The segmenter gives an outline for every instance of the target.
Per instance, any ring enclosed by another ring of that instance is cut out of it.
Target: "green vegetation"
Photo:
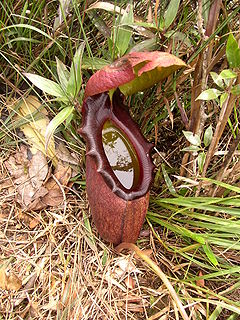
[[[239,21],[240,7],[237,0],[157,1],[33,1],[2,0],[0,4],[0,157],[0,319],[177,319],[184,315],[182,304],[189,319],[231,320],[238,319],[240,312],[240,193],[239,180],[240,174],[239,157],[240,45]],[[94,72],[129,52],[151,50],[167,51],[182,59],[189,67],[174,74],[151,89],[131,96],[126,102],[131,106],[131,114],[148,140],[155,145],[152,154],[156,166],[147,219],[137,245],[144,253],[144,258],[138,258],[130,252],[118,253],[109,244],[101,242],[91,220],[85,192],[85,143],[77,132],[81,125],[81,108],[86,82]],[[155,269],[154,263],[160,268],[173,287],[178,297],[169,293]],[[28,182],[33,178],[28,171],[36,167],[48,169],[40,174],[30,189]],[[34,150],[39,143],[47,157],[40,161]],[[26,199],[23,190],[30,190]]]

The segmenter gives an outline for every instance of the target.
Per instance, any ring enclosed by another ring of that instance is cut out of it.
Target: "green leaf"
[[[153,216],[151,216],[151,220],[176,233],[181,235],[185,237],[188,237],[201,244],[205,244],[205,240],[203,236],[197,233],[193,233],[193,232],[187,229],[176,224],[174,224],[174,225],[157,217]],[[178,200],[178,198],[175,199]]]
[[[64,92],[61,88],[59,84],[55,82],[38,75],[29,73],[24,73],[24,74],[28,79],[30,81],[37,87],[46,93],[56,97],[62,97],[64,96]]]
[[[225,92],[221,94],[220,99],[220,106],[221,108],[223,104],[226,100],[228,96],[228,93]]]
[[[73,98],[75,98],[78,94],[80,90],[82,83],[82,79],[81,68],[83,52],[84,52],[85,43],[83,42],[79,47],[76,52],[74,56],[72,64],[71,63],[70,75],[67,87],[67,93]]]
[[[178,41],[185,45],[187,47],[191,47],[192,45],[192,44],[186,33],[181,32],[174,30],[170,30],[165,33],[165,37],[170,38],[174,40]]]
[[[199,152],[197,159],[199,170],[201,172],[203,171],[203,167],[205,162],[206,156],[205,152],[201,152],[200,154]]]
[[[155,36],[153,38],[144,40],[138,43],[131,48],[131,52],[135,52],[148,51],[152,51],[156,50],[157,46],[157,40]]]
[[[104,67],[108,65],[109,63],[110,62],[106,60],[101,58],[93,57],[83,57],[82,60],[82,69],[99,70]]]
[[[209,12],[211,4],[211,1],[207,0],[203,0],[202,5],[203,9],[202,12],[204,20],[204,24],[206,28],[208,22]]]
[[[221,76],[220,78],[219,76],[216,72],[210,72],[210,74],[215,84],[221,88],[225,87],[223,85],[223,83]]]
[[[84,210],[83,212],[83,220],[85,229],[88,231],[87,234],[87,236],[92,243],[95,244],[95,242],[92,231],[91,225],[88,217],[85,212]]]
[[[49,39],[54,43],[63,51],[63,49],[58,42],[54,39],[47,33],[38,28],[33,26],[29,24],[14,24],[9,26],[1,28],[0,30],[2,31],[10,29],[14,28],[13,29],[17,30],[17,28],[21,28],[28,29],[38,32],[38,33],[43,35],[45,37]]]
[[[183,148],[182,150],[181,148],[181,151],[190,152],[197,152],[201,150],[201,148],[197,146],[191,145],[191,146]]]
[[[164,179],[169,190],[171,194],[176,195],[177,193],[169,176],[165,168],[165,166],[163,163],[162,166],[161,166]]]
[[[231,70],[230,69],[226,69],[222,71],[219,75],[219,77],[221,77],[223,79],[233,79],[237,77],[237,74]]]
[[[233,86],[231,90],[231,93],[234,95],[240,95],[240,84],[236,84],[238,85]]]
[[[110,3],[105,1],[99,1],[90,5],[86,10],[86,12],[90,11],[88,10],[99,9],[103,10],[108,11],[115,14],[120,14],[121,12],[121,8],[114,3]]]
[[[232,191],[240,194],[240,187],[234,186],[233,185],[218,181],[219,180],[216,180],[208,178],[201,178],[205,181],[207,181],[215,184],[222,187]],[[240,214],[240,211],[239,212]]]
[[[57,127],[61,124],[70,116],[71,116],[74,109],[74,107],[66,107],[62,110],[51,120],[46,129],[45,138],[45,149],[46,151],[49,143],[49,142]]]
[[[211,125],[205,130],[204,137],[204,143],[205,147],[208,147],[210,144],[213,136],[213,132],[212,125]]]
[[[165,22],[164,24],[166,30],[173,22],[176,17],[177,13],[179,8],[180,0],[171,0],[165,13],[164,18]]]
[[[195,134],[195,135],[190,131],[183,131],[183,133],[186,138],[192,145],[196,146],[200,146],[201,142],[200,138],[199,136]]]
[[[107,262],[108,256],[107,250],[105,249],[104,248],[102,259],[102,266],[105,266]]]
[[[125,54],[129,47],[129,45],[132,35],[132,31],[133,30],[129,29],[129,25],[132,25],[134,21],[133,11],[133,7],[130,3],[125,10],[122,16],[118,28],[117,26],[116,43],[116,47],[117,45],[119,55],[122,56]]]
[[[210,246],[206,243],[207,244],[203,244],[202,246],[205,253],[208,258],[213,265],[216,266],[218,265],[218,263],[217,259],[212,250]]]
[[[217,98],[222,92],[216,89],[208,89],[204,91],[198,96],[196,100],[213,100]]]
[[[232,68],[236,67],[240,67],[240,50],[238,46],[238,42],[237,41],[231,33],[228,38],[227,44],[226,47],[226,54],[229,65]]]
[[[57,72],[60,83],[64,92],[66,92],[67,88],[67,84],[70,76],[69,70],[68,72],[66,65],[56,57],[57,67]]]

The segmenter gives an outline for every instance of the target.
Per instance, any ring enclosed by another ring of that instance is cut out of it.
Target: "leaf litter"
[[[61,205],[66,197],[65,195],[72,184],[70,180],[77,172],[76,168],[78,163],[77,157],[70,153],[61,141],[56,148],[53,136],[49,141],[47,150],[45,152],[45,135],[49,120],[47,116],[47,112],[36,97],[30,95],[25,99],[21,101],[16,118],[25,118],[30,116],[30,121],[20,127],[26,138],[25,143],[21,143],[18,150],[7,159],[3,163],[8,173],[8,177],[0,182],[0,190],[5,189],[7,199],[12,196],[24,212],[40,210],[47,208],[49,206],[57,206]],[[37,223],[28,222],[34,227]],[[28,221],[28,217],[25,216],[25,221]],[[24,214],[22,212],[21,217],[23,218]],[[35,120],[36,117],[40,119]]]
[[[0,289],[5,290],[12,290],[17,291],[21,288],[22,284],[22,282],[20,278],[14,273],[12,272],[8,272],[7,267],[5,264],[0,265]]]

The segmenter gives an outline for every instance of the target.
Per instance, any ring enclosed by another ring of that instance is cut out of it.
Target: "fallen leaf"
[[[4,290],[5,290],[7,285],[6,286],[7,282],[7,277],[6,272],[4,267],[1,267],[0,270],[0,288]]]
[[[14,274],[10,274],[7,279],[7,290],[13,290],[17,291],[21,288],[22,284],[22,282],[18,276]]]
[[[22,284],[22,282],[19,277],[17,277],[14,273],[10,273],[10,275],[7,275],[6,269],[3,265],[1,268],[0,266],[0,288],[4,290],[13,290],[17,291],[21,288]]]
[[[20,150],[13,155],[9,157],[8,161],[5,161],[5,165],[9,172],[12,177],[12,182],[14,186],[17,191],[17,195],[16,199],[25,210],[36,197],[36,193],[40,190],[42,185],[44,181],[47,176],[49,169],[47,163],[46,158],[42,152],[38,151],[32,157],[29,161],[27,146],[21,144]]]
[[[61,204],[63,200],[64,199],[63,194],[60,188],[56,188],[58,189],[50,189],[46,196],[45,195],[42,199],[42,201],[45,205],[46,206],[50,206],[55,207]]]
[[[55,179],[51,180],[51,184],[50,181],[48,185],[47,183],[46,186],[48,189],[51,188],[58,188],[56,187],[60,185],[58,184],[59,182],[62,186],[66,186],[68,183],[71,177],[71,168],[68,166],[62,165],[64,164],[59,163],[54,172],[54,177],[57,179],[58,183],[57,183]]]
[[[74,152],[70,152],[63,142],[60,142],[56,147],[56,155],[59,161],[60,160],[65,166],[69,165],[72,169],[72,177],[75,177],[79,172],[80,159],[76,153]]]
[[[44,185],[43,195],[40,194],[36,196],[36,198],[33,203],[29,206],[29,209],[34,210],[39,210],[49,206],[55,207],[60,205],[63,202],[64,198],[64,192],[67,192],[64,187],[66,187],[68,184],[72,174],[72,170],[68,165],[66,166],[62,164],[59,162],[53,174],[54,178],[52,177],[49,178]]]
[[[138,273],[143,273],[138,269],[137,269],[133,262],[128,260],[129,259],[123,258],[119,258],[116,264],[116,265],[120,267],[120,269],[124,271],[124,272],[131,273],[131,272]]]
[[[40,222],[40,220],[36,219],[31,219],[30,224],[29,222],[29,227],[30,229],[34,229]]]
[[[27,152],[27,147],[23,145],[21,145],[19,151],[15,153],[15,155],[9,157],[7,161],[4,162],[6,167],[8,170],[11,176],[16,179],[20,178],[25,175],[26,171],[26,167],[28,163]]]
[[[5,161],[5,165],[11,177],[11,184],[8,189],[8,193],[12,192],[13,193],[17,191],[16,200],[25,211],[30,210],[40,210],[50,206],[54,207],[60,205],[63,201],[67,191],[66,186],[71,187],[72,183],[70,179],[72,176],[72,169],[69,164],[64,164],[59,161],[52,175],[47,162],[46,157],[41,151],[37,151],[34,155],[30,155],[26,145],[21,145],[19,151],[12,155]],[[30,216],[21,214],[20,218],[32,229],[39,223],[39,219],[34,219]]]
[[[30,164],[28,170],[29,176],[31,180],[31,182],[34,187],[35,188],[39,189],[42,186],[43,182],[46,178],[49,170],[47,161],[45,156],[41,151],[37,151],[36,154],[34,154],[30,162]]]
[[[80,161],[75,153],[71,153],[68,149],[64,144],[65,143],[61,142],[56,146],[56,152],[57,158],[63,162],[67,162],[66,163],[78,166]]]
[[[196,280],[196,285],[202,287],[206,286],[205,285],[205,283],[204,279],[200,279]],[[198,276],[201,277],[203,276],[202,270],[201,272],[200,270]]]
[[[29,313],[30,319],[34,319],[35,318],[36,320],[37,316],[39,319],[40,315],[38,309],[38,303],[36,302],[30,301],[29,304]]]
[[[10,189],[8,188],[12,187],[12,180],[9,178],[6,179],[2,182],[0,184],[0,191],[4,190],[5,189]]]
[[[68,166],[66,167],[60,163],[59,163],[54,173],[54,178],[52,177],[46,182],[45,186],[48,190],[48,193],[41,199],[44,204],[51,206],[57,206],[61,204],[64,198],[64,193],[63,195],[64,187],[67,186],[71,176],[72,169]]]
[[[22,145],[19,152],[18,150],[15,155],[9,157],[9,158],[6,162],[5,160],[5,165],[11,175],[13,179],[13,183],[18,193],[18,195],[17,199],[23,206],[27,206],[30,203],[35,191],[34,187],[31,184],[28,173],[28,169],[29,161],[27,155],[27,147],[23,145]]]
[[[28,227],[32,229],[34,228],[40,223],[40,219],[35,218],[25,212],[24,212],[21,210],[20,209],[17,215],[18,219],[22,221],[28,226],[30,226]]]

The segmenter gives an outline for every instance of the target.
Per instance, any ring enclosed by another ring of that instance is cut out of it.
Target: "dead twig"
[[[129,249],[134,251],[140,258],[144,260],[147,264],[160,278],[163,282],[167,288],[171,296],[175,302],[178,308],[178,309],[182,316],[184,320],[189,320],[189,318],[177,294],[172,285],[166,276],[160,268],[156,264],[154,261],[135,245],[131,243],[121,243],[121,244],[117,246],[116,251],[120,252],[124,249]]]

